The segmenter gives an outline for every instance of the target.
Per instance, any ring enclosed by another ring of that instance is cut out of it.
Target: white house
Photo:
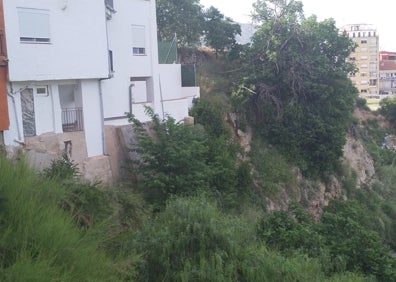
[[[8,91],[8,104],[10,124],[9,130],[4,131],[4,143],[10,148],[22,145],[27,149],[31,162],[40,167],[48,165],[49,161],[65,149],[78,164],[87,178],[110,178],[111,155],[108,150],[107,146],[117,147],[116,140],[107,138],[105,128],[129,124],[124,113],[130,112],[142,121],[147,120],[143,110],[145,105],[151,106],[160,116],[168,114],[180,121],[188,115],[188,110],[192,97],[199,97],[199,87],[185,88],[181,86],[180,64],[159,65],[158,58],[155,0],[2,0],[4,5],[4,14],[9,76]]]

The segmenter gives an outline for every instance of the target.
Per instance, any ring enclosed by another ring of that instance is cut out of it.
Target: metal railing
[[[81,108],[63,108],[62,111],[62,127],[64,132],[84,131],[83,114],[83,109]]]

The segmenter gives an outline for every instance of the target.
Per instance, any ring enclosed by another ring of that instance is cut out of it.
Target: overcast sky
[[[375,26],[379,35],[380,47],[381,50],[396,51],[396,24],[393,23],[395,18],[396,8],[396,0],[377,0],[373,1],[353,0],[303,0],[305,16],[309,16],[313,14],[317,15],[319,20],[330,18],[334,18],[338,28],[346,24],[361,23],[371,24]],[[246,23],[250,22],[250,16],[252,5],[256,0],[200,0],[201,4],[206,7],[213,6],[217,8],[226,16],[230,17],[236,21],[242,23]]]

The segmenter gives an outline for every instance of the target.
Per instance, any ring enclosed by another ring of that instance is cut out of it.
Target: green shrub
[[[380,281],[396,281],[396,265],[395,260],[391,257],[389,249],[384,246],[379,236],[375,233],[362,227],[362,226],[351,218],[327,212],[323,214],[321,221],[321,232],[325,238],[325,243],[329,250],[333,263],[333,271],[339,272],[342,271],[358,271],[366,275],[373,275]],[[336,261],[340,262],[338,267]]]
[[[369,111],[370,109],[367,105],[367,100],[364,98],[358,97],[357,96],[355,100],[356,106],[357,108]]]
[[[97,240],[86,233],[81,232],[74,224],[72,218],[58,207],[61,189],[58,183],[41,178],[29,169],[27,165],[19,162],[11,163],[0,156],[0,194],[2,198],[0,205],[0,248],[1,252],[0,261],[0,280],[7,281],[117,281],[118,277],[111,261],[107,259],[105,255],[97,249],[99,245]]]
[[[63,181],[68,180],[75,178],[79,176],[79,170],[77,164],[72,161],[66,159],[66,158],[62,157],[51,161],[51,165],[48,167],[44,169],[42,173],[44,177],[51,178],[55,178]]]
[[[292,183],[293,179],[293,176],[291,172],[291,166],[282,155],[278,152],[276,148],[256,138],[253,141],[251,145],[251,150],[249,154],[254,169],[253,172],[253,177],[256,183],[263,191],[267,195],[274,195],[279,189],[283,185]]]
[[[379,104],[380,106],[379,111],[387,120],[391,122],[395,122],[396,120],[396,98],[394,97],[388,97],[383,99],[382,99]]]
[[[224,207],[230,207],[238,205],[244,187],[238,187],[248,180],[242,178],[247,176],[245,172],[243,176],[237,161],[237,145],[220,132],[220,136],[210,136],[201,125],[187,125],[176,123],[173,118],[168,117],[162,122],[151,108],[146,108],[146,113],[152,119],[149,128],[133,117],[129,118],[136,134],[136,143],[130,149],[138,155],[132,162],[133,166],[132,172],[140,176],[138,184],[149,202],[161,209],[170,196],[179,195],[184,196],[195,195],[201,191],[205,191],[217,197]]]
[[[224,215],[203,195],[198,197],[180,198],[171,199],[168,203],[167,208],[135,235],[129,249],[137,249],[142,255],[143,261],[139,268],[138,281],[280,281],[327,281],[319,261],[300,254],[292,254],[287,257],[273,251],[267,250],[264,244],[256,240],[255,232],[252,225],[241,218]],[[352,277],[356,281],[363,281],[360,276],[347,274],[348,278]],[[342,275],[338,275],[339,281],[349,281]]]

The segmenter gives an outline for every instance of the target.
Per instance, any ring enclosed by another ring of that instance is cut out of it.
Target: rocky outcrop
[[[347,165],[356,172],[357,178],[357,187],[359,188],[366,184],[369,184],[375,174],[374,162],[369,154],[360,140],[357,140],[348,135],[346,139],[346,143],[344,146],[344,160]]]
[[[323,209],[323,207],[327,206],[330,200],[334,199],[338,199],[343,197],[341,189],[341,185],[335,176],[330,176],[326,183],[307,179],[303,177],[299,169],[295,167],[293,171],[296,181],[294,185],[282,188],[278,191],[275,197],[266,197],[266,203],[267,211],[286,210],[292,202],[300,202],[312,216],[317,220],[319,219]]]

